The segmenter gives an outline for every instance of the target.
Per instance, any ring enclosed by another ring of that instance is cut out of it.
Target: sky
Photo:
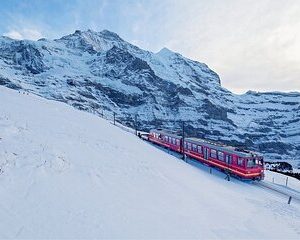
[[[91,29],[97,31],[105,29],[115,32],[127,41],[147,50],[157,52],[164,47],[166,47],[187,57],[205,63],[220,76],[222,85],[226,88],[236,93],[243,93],[249,90],[260,91],[300,91],[300,1],[295,0],[137,0],[18,0],[0,0],[0,34],[18,39],[29,39],[36,40],[43,37],[53,39],[72,33],[77,29],[84,30]]]

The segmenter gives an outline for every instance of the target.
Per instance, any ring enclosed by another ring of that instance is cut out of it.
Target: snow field
[[[142,141],[131,133],[125,131],[94,115],[76,110],[62,103],[46,100],[33,95],[26,95],[1,87],[0,92],[0,196],[0,238],[176,238],[209,238],[213,239],[228,238],[232,239],[249,238],[291,238],[298,239],[300,235],[300,206],[296,204],[287,205],[285,198],[248,184],[237,181],[228,182],[188,164]]]

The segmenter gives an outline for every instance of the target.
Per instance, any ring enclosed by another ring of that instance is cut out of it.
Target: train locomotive
[[[261,181],[264,177],[264,167],[263,156],[255,152],[242,149],[198,138],[183,138],[175,133],[168,132],[161,129],[153,129],[148,135],[148,141],[159,145],[194,159],[210,166],[215,167],[225,172],[230,175],[233,175],[244,180],[256,180]]]

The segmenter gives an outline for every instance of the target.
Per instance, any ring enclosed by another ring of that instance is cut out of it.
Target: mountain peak
[[[161,57],[167,59],[177,57],[182,57],[182,55],[171,50],[166,47],[163,48],[158,52],[156,54]]]
[[[105,39],[121,41],[123,41],[123,39],[121,39],[119,35],[114,32],[110,31],[106,29],[103,30],[99,32],[97,32],[91,29],[89,29],[85,31],[79,30],[74,30],[76,31],[72,34],[70,35],[74,36],[89,37],[101,37]],[[68,36],[70,36],[69,34]]]
[[[172,51],[166,47],[162,48],[157,54],[162,55],[172,55],[176,53]]]
[[[63,42],[69,47],[80,49],[88,52],[93,53],[101,51],[105,51],[111,48],[115,45],[121,45],[125,43],[125,41],[119,37],[119,35],[115,33],[108,30],[102,30],[101,32],[97,32],[93,30],[89,29],[85,31],[80,30],[76,30],[73,34],[67,35],[57,40]]]
[[[105,29],[101,31],[100,34],[104,36],[113,38],[117,39],[122,40],[119,35],[114,32],[113,32]]]
[[[82,31],[80,30],[75,30],[74,34],[72,35],[81,35]]]

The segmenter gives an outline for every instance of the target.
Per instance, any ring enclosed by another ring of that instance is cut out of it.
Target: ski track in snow
[[[2,171],[0,175],[0,238],[186,238],[236,238],[263,238],[300,239],[300,205],[293,202],[288,206],[286,198],[261,189],[253,185],[235,180],[229,182],[217,175],[210,175],[209,172],[182,161],[139,139],[131,133],[125,131],[94,115],[76,110],[62,103],[46,100],[30,94],[25,95],[0,86],[0,167]]]

